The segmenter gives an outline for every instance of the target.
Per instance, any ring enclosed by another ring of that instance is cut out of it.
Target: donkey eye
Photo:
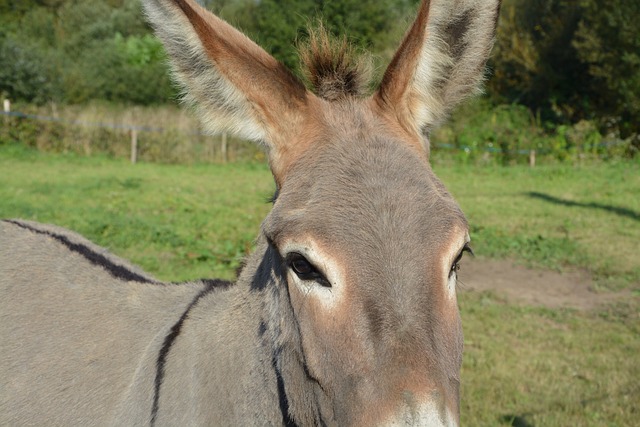
[[[301,256],[298,256],[291,260],[291,267],[295,273],[301,276],[306,276],[312,274],[315,270],[311,264],[307,260]]]
[[[455,262],[454,262],[453,266],[452,264],[450,275],[453,274],[457,273],[461,268],[460,263],[459,265],[459,260]]]
[[[451,277],[459,271],[461,267],[460,266],[460,262],[465,252],[466,252],[470,253],[473,257],[473,252],[471,248],[468,244],[465,244],[465,245],[456,258],[453,263],[450,270],[449,277]]]
[[[287,256],[288,264],[291,269],[301,280],[310,281],[315,281],[325,287],[331,287],[331,285],[325,277],[302,255],[298,253],[292,253]]]

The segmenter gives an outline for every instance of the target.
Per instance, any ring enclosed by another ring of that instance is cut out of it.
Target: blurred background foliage
[[[493,150],[502,152],[501,161],[508,163],[513,160],[505,150],[546,150],[562,161],[563,153],[598,153],[603,144],[615,145],[615,155],[633,157],[640,148],[640,33],[637,22],[640,17],[640,1],[630,0],[503,0],[497,40],[489,68],[485,97],[464,108],[451,123],[436,132],[436,143],[462,149],[462,157],[477,157]],[[168,75],[163,48],[144,21],[139,0],[0,0],[0,95],[31,105],[83,105],[97,101],[123,105],[153,105],[175,103],[178,94]],[[347,35],[353,43],[373,53],[379,78],[416,11],[417,0],[201,0],[201,3],[244,31],[281,61],[299,73],[295,44],[307,36],[307,27],[319,17],[332,32]]]

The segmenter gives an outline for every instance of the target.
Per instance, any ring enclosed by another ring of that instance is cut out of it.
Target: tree
[[[298,59],[295,44],[297,40],[305,34],[309,17],[315,15],[315,5],[313,0],[263,0],[256,4],[246,3],[244,10],[235,16],[241,19],[239,26],[250,34],[255,41],[266,49],[275,57],[293,70],[298,69]]]
[[[640,32],[637,28],[637,18],[640,14],[640,2],[625,0],[606,1],[596,0],[504,0],[494,56],[490,64],[494,75],[488,86],[492,97],[499,102],[522,103],[546,120],[555,123],[573,124],[585,119],[598,121],[602,128],[619,133],[624,138],[640,134]]]
[[[548,119],[569,121],[584,118],[585,110],[578,107],[584,103],[582,89],[588,76],[577,59],[577,54],[572,42],[580,18],[578,6],[572,0],[506,0],[503,4],[501,19],[499,23],[496,46],[490,66],[495,74],[489,85],[492,95],[498,99],[527,105],[532,111],[541,111],[544,118]]]
[[[150,29],[143,19],[139,0],[25,0],[21,3],[10,0],[0,0],[1,22],[8,23],[0,28],[0,89],[13,99],[37,103],[43,103],[51,100],[75,103],[97,99],[145,104],[163,102],[176,97],[169,79],[162,46],[159,41],[151,35]]]
[[[582,0],[582,15],[572,45],[577,51],[577,57],[585,67],[590,78],[587,89],[591,96],[590,101],[593,114],[601,116],[617,124],[623,138],[636,135],[636,143],[640,149],[640,32],[637,21],[640,16],[640,2],[627,0]]]
[[[360,47],[381,54],[385,61],[389,60],[408,24],[407,16],[414,13],[418,0],[396,0],[381,2],[377,0],[263,0],[259,2],[246,1],[234,2],[226,1],[211,2],[215,10],[220,10],[223,16],[244,30],[255,40],[279,60],[293,70],[298,70],[298,58],[296,47],[299,41],[306,38],[308,26],[315,26],[318,19],[322,20],[326,28],[336,35],[346,35],[350,41]],[[235,3],[235,8],[229,3]]]
[[[8,94],[12,99],[40,103],[44,103],[50,100],[60,100],[62,96],[60,81],[60,76],[55,66],[55,59],[36,44],[9,36],[0,39],[0,89],[0,93]]]

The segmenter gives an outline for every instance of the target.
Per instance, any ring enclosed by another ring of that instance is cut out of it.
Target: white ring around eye
[[[451,274],[450,274],[447,280],[447,291],[449,296],[455,298],[456,296],[457,278],[457,274],[455,271]]]
[[[342,272],[334,258],[330,256],[324,251],[311,239],[308,238],[302,241],[288,241],[281,245],[282,256],[286,258],[290,253],[298,253],[307,259],[326,279],[331,286],[325,286],[312,280],[303,280],[293,271],[289,268],[287,273],[289,278],[305,295],[317,298],[322,303],[325,308],[334,308],[342,298],[344,292],[343,285],[344,281]]]

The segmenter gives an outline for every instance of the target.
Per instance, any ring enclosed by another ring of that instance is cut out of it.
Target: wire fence
[[[2,111],[0,114],[10,117],[15,117],[41,121],[61,123],[65,124],[109,129],[118,130],[122,130],[150,132],[165,132],[167,129],[156,127],[141,126],[133,125],[127,125],[108,123],[76,120],[64,119],[57,117],[53,117],[34,114],[29,114],[16,111]]]
[[[0,112],[5,118],[4,124],[8,124],[7,118],[16,118],[41,122],[57,123],[63,125],[87,128],[95,128],[126,132],[130,134],[130,157],[132,163],[136,163],[138,158],[138,137],[140,133],[173,134],[178,133],[185,136],[209,138],[215,138],[219,145],[220,159],[225,163],[228,159],[228,148],[229,140],[226,134],[213,135],[197,130],[177,130],[173,128],[112,123],[96,121],[77,120],[37,114],[26,113],[19,111],[10,111],[10,105],[5,99],[4,110]],[[435,142],[434,149],[465,153],[482,152],[498,156],[528,156],[528,162],[531,166],[535,166],[537,156],[552,154],[552,149],[545,148],[504,150],[505,149],[487,144],[477,147]],[[616,140],[608,140],[596,144],[595,148],[604,148],[624,145],[628,142]]]
[[[132,163],[136,163],[141,156],[147,160],[176,163],[187,162],[223,162],[239,160],[262,160],[263,154],[254,144],[235,138],[229,138],[226,134],[212,135],[200,130],[180,129],[174,126],[164,127],[102,121],[83,120],[10,110],[10,104],[5,101],[4,108],[0,113],[4,117],[2,121],[5,136],[11,134],[11,139],[44,149],[51,147],[58,149],[62,144],[64,150],[78,150],[90,154],[97,151],[110,153],[119,156],[124,156],[125,149],[122,134],[128,135],[126,151]]]

